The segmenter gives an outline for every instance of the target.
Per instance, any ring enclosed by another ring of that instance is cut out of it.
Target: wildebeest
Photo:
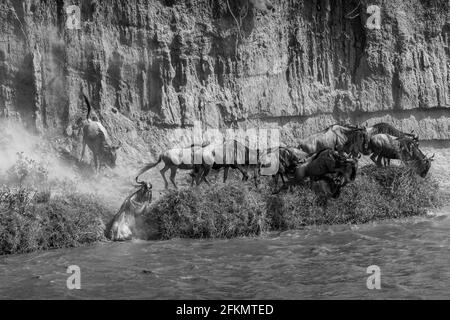
[[[117,152],[121,145],[113,146],[110,140],[107,132],[103,125],[98,121],[92,120],[90,119],[91,107],[90,103],[87,97],[83,94],[88,110],[85,122],[82,129],[83,135],[83,144],[80,162],[82,162],[84,156],[86,145],[89,147],[93,154],[95,169],[98,172],[100,168],[103,164],[113,168],[116,166]]]
[[[205,179],[212,169],[218,170],[224,167],[224,177],[223,181],[225,182],[230,168],[239,170],[242,173],[244,181],[248,180],[248,175],[245,169],[254,169],[254,174],[255,184],[257,184],[257,172],[259,168],[260,159],[262,154],[267,151],[255,148],[251,148],[245,144],[235,139],[232,139],[216,144],[210,148],[203,148],[203,156],[205,160],[202,164],[196,164],[192,173],[190,174],[198,181],[198,185],[202,181],[209,182]]]
[[[369,127],[367,130],[369,137],[369,142],[370,144],[370,139],[374,136],[378,134],[386,134],[394,137],[401,138],[409,138],[417,142],[419,141],[419,137],[414,134],[414,130],[411,131],[411,133],[406,133],[399,130],[387,123],[382,122]],[[386,158],[382,156],[379,156],[379,161],[383,160],[385,166],[390,164],[390,158]],[[371,154],[368,149],[366,155]]]
[[[325,183],[332,192],[331,196],[336,197],[338,196],[341,188],[351,181],[355,181],[358,163],[358,160],[348,158],[334,150],[328,149],[324,149],[319,152],[311,156],[302,163],[298,164],[295,169],[293,178],[290,178],[286,185],[287,186],[303,182],[308,178],[313,182]]]
[[[159,155],[157,162],[147,164],[146,166],[139,171],[138,176],[142,175],[144,173],[152,168],[157,166],[160,162],[164,162],[164,167],[160,171],[165,183],[165,189],[168,189],[168,182],[164,174],[170,169],[170,180],[176,189],[178,189],[175,180],[176,174],[178,169],[185,170],[190,170],[194,169],[195,162],[198,160],[200,165],[205,161],[203,151],[206,148],[212,148],[212,145],[205,143],[201,145],[192,144],[189,148],[174,148],[167,150]],[[200,175],[197,180],[197,184],[199,184],[199,180],[201,177]],[[194,178],[191,184],[192,186],[194,182]],[[209,159],[206,161],[210,161]]]
[[[431,162],[435,156],[429,157],[425,156],[418,146],[418,144],[415,140],[406,137],[400,138],[385,134],[376,134],[371,137],[369,145],[369,149],[372,153],[370,158],[379,166],[381,166],[381,158],[402,160],[405,164],[413,166],[421,177],[425,177],[431,166]]]
[[[267,167],[271,165],[271,161],[278,161],[278,169],[276,173],[272,174],[274,182],[276,188],[278,184],[278,178],[281,177],[284,186],[286,182],[285,177],[289,174],[293,174],[297,165],[301,163],[306,160],[309,156],[307,153],[299,149],[291,147],[280,147],[277,149],[278,153],[278,158],[276,159],[274,158],[275,154],[269,153],[265,154],[265,157],[261,158],[260,167]]]
[[[308,177],[314,180],[329,174],[337,174],[344,177],[344,183],[355,180],[357,167],[357,160],[348,158],[331,149],[325,149],[308,158],[305,162],[298,165],[295,169],[294,177],[295,181],[300,181]]]
[[[135,219],[147,210],[152,200],[152,184],[142,181],[138,181],[138,177],[136,177],[137,187],[138,189],[125,199],[118,212],[113,219],[109,233],[109,239],[116,241],[122,241],[131,239],[132,235],[136,233],[136,223]]]
[[[330,149],[350,154],[355,157],[364,152],[368,147],[369,138],[366,129],[352,126],[343,126],[335,124],[319,132],[301,140],[298,148],[311,155],[326,149]]]
[[[369,136],[369,138],[374,135],[384,133],[382,134],[387,134],[395,137],[402,138],[409,138],[415,141],[416,141],[420,140],[418,136],[414,134],[414,130],[411,131],[411,133],[406,133],[399,130],[387,123],[382,122],[374,125],[366,129]]]

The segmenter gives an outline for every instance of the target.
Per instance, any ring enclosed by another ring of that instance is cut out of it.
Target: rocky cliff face
[[[0,4],[0,113],[10,116],[19,115],[28,126],[41,133],[63,135],[76,146],[69,127],[86,112],[81,93],[83,89],[90,97],[97,115],[105,124],[114,139],[125,143],[125,151],[163,148],[167,143],[168,132],[173,129],[190,127],[198,119],[211,128],[242,127],[280,127],[286,144],[338,121],[370,124],[380,120],[391,122],[403,130],[414,129],[423,139],[436,140],[450,139],[450,3],[446,0],[272,0],[271,4],[264,0],[184,0],[83,1],[3,0]],[[81,8],[81,29],[68,29],[66,25],[66,7],[73,4]],[[380,6],[381,29],[365,28],[369,5]]]

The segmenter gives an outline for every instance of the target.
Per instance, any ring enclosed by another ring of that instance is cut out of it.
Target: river
[[[175,239],[167,241],[137,241],[118,243],[106,243],[86,247],[0,257],[0,299],[48,299],[52,298],[73,299],[105,299],[109,298],[140,299],[343,299],[351,298],[360,299],[410,298],[427,299],[450,298],[450,206],[431,216],[380,222],[363,225],[310,227],[302,230],[266,234],[260,237],[223,240],[210,240]],[[79,265],[81,273],[81,290],[68,290],[66,283],[68,276],[67,267],[71,265]],[[376,265],[381,268],[381,289],[368,290],[367,285],[367,266]]]

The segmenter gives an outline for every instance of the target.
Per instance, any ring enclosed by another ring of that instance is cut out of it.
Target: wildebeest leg
[[[236,165],[235,168],[240,171],[243,176],[242,180],[245,181],[249,180],[248,179],[248,175],[246,171],[245,173],[245,171],[240,165]]]
[[[273,175],[273,180],[275,189],[276,189],[278,185],[278,181],[279,173],[275,173],[277,174]]]
[[[171,172],[170,177],[170,179],[176,190],[177,188],[178,190],[177,184],[176,186],[175,178],[177,170],[177,167],[174,166],[170,168]]]
[[[82,151],[81,156],[79,162],[83,162],[82,161],[84,157],[86,147],[86,143],[87,142],[83,141]]]
[[[206,182],[209,186],[209,183],[206,177],[209,173],[211,169],[210,165],[205,167],[202,167],[202,168],[196,178],[196,184],[198,185],[200,184],[202,180]]]
[[[168,182],[165,176],[166,171],[170,168],[166,165],[165,165],[163,169],[160,170],[160,172],[162,176],[165,183],[165,189],[168,189]]]
[[[382,157],[381,155],[378,155],[378,157],[376,161],[377,166],[381,167],[382,165],[381,161]]]
[[[284,177],[283,173],[279,173],[280,176],[284,187],[285,184],[286,186],[286,181]],[[288,187],[290,191],[293,187],[293,184],[292,184],[288,186]]]
[[[376,165],[377,161],[376,160],[377,154],[373,153],[372,154],[370,157],[370,158]]]
[[[209,186],[210,184],[208,180],[207,181],[206,177],[209,173],[211,169],[209,166],[206,170],[205,168],[205,171],[203,175],[202,176],[202,180],[206,182],[205,183]]]
[[[99,172],[100,167],[99,164],[99,160],[97,154],[94,153],[93,155],[94,165],[94,170],[97,175]]]
[[[259,183],[259,169],[257,166],[254,170],[254,179],[255,187],[258,187]]]
[[[286,184],[286,182],[282,173],[279,173],[280,176],[283,183],[284,184]]]
[[[230,167],[226,166],[224,168],[223,179],[223,183],[225,183],[227,179],[229,168]]]

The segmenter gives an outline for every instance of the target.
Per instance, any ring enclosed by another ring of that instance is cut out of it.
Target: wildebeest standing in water
[[[372,154],[370,158],[379,166],[381,166],[381,158],[400,160],[406,164],[415,168],[417,174],[419,174],[422,178],[426,176],[431,166],[431,161],[433,161],[434,156],[428,157],[420,150],[416,141],[408,137],[399,138],[386,134],[377,134],[371,137],[369,145],[369,149]]]
[[[323,130],[304,139],[300,140],[298,148],[311,155],[326,149],[334,150],[352,155],[352,157],[357,157],[368,148],[369,138],[365,128],[350,126],[343,126],[335,124]]]
[[[82,153],[79,161],[82,162],[84,156],[86,145],[89,147],[93,154],[95,169],[98,173],[100,169],[101,165],[106,165],[113,169],[116,165],[117,155],[117,151],[121,146],[113,146],[111,143],[107,132],[103,125],[98,121],[90,119],[91,107],[90,103],[87,97],[83,94],[84,99],[87,105],[88,110],[85,122],[82,129],[83,135],[83,142]]]
[[[136,177],[137,186],[138,190],[134,192],[126,198],[115,217],[113,218],[109,232],[109,239],[116,241],[130,240],[133,235],[137,233],[136,224],[136,218],[144,213],[148,208],[152,200],[152,184],[141,181],[138,181],[138,177]]]

